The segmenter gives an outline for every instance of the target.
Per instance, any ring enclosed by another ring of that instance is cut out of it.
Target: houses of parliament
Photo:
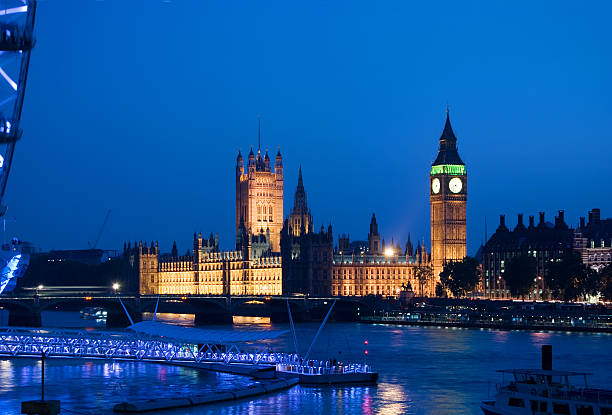
[[[239,150],[235,170],[236,195],[235,216],[236,243],[233,251],[220,251],[217,235],[203,236],[199,233],[193,235],[193,249],[187,256],[179,256],[175,245],[170,254],[161,254],[157,242],[126,244],[124,248],[130,285],[142,294],[263,295],[304,294],[314,296],[364,296],[369,295],[396,296],[408,287],[421,296],[433,296],[444,262],[464,259],[466,252],[467,172],[457,150],[457,143],[447,110],[446,122],[439,140],[439,151],[430,169],[431,252],[427,252],[424,240],[413,245],[409,237],[404,247],[394,241],[387,243],[380,236],[375,215],[371,217],[367,241],[350,241],[348,235],[340,235],[335,247],[331,225],[315,229],[314,219],[308,206],[301,166],[289,217],[284,216],[283,202],[284,190],[283,161],[279,147],[273,165],[267,151],[249,152],[246,165]]]

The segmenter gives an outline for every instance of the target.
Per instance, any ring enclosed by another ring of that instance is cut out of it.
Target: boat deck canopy
[[[144,334],[152,336],[157,336],[172,339],[189,343],[204,344],[219,344],[240,343],[272,339],[276,338],[285,333],[287,331],[275,330],[258,330],[242,331],[204,329],[184,327],[153,321],[141,321],[128,327],[128,329],[140,334]]]

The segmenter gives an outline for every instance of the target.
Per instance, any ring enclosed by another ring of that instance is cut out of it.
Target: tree
[[[415,269],[415,277],[419,284],[420,292],[419,290],[420,296],[424,296],[424,286],[429,283],[432,279],[433,275],[433,269],[429,266],[420,266]]]
[[[513,297],[525,297],[525,295],[529,294],[535,283],[536,271],[537,264],[535,258],[523,253],[510,259],[507,263],[503,277]]]
[[[577,290],[579,295],[585,300],[590,296],[597,296],[604,288],[602,279],[602,275],[595,270],[587,266],[583,265],[584,270],[581,278],[577,281],[578,283]]]
[[[587,293],[592,291],[594,286],[599,285],[594,282],[593,271],[588,269],[582,262],[579,254],[574,251],[566,251],[561,258],[548,264],[545,280],[553,298],[562,299],[565,301],[571,301],[575,300],[579,297],[584,297]]]
[[[435,290],[435,295],[438,297],[446,297],[446,291],[442,283],[438,282],[436,285]]]
[[[443,270],[440,274],[440,279],[443,286],[452,292],[454,296],[458,297],[465,296],[467,292],[473,291],[480,281],[480,274],[479,262],[474,258],[470,257],[466,257],[461,261],[452,261],[445,264]]]
[[[600,283],[602,296],[608,301],[612,301],[612,265],[609,265],[600,271]]]

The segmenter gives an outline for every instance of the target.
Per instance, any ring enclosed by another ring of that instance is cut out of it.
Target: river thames
[[[312,357],[323,359],[335,358],[341,361],[363,361],[366,347],[368,351],[367,360],[381,375],[377,386],[317,387],[298,386],[289,390],[255,399],[163,412],[168,415],[189,414],[282,414],[286,413],[337,414],[479,414],[479,401],[493,395],[496,384],[503,379],[495,370],[513,368],[538,368],[540,364],[540,348],[544,343],[553,345],[553,368],[591,372],[590,385],[606,388],[612,388],[612,334],[511,331],[359,324],[355,323],[328,323],[313,350]],[[62,414],[110,414],[114,405],[128,399],[175,396],[219,388],[229,388],[254,382],[250,378],[149,363],[93,360],[55,360],[47,361],[47,399],[61,399]],[[39,398],[40,362],[32,359],[0,360],[0,414],[19,413],[19,404],[23,400]],[[233,327],[223,327],[227,330],[264,329],[270,328],[288,330],[288,325],[271,324],[265,319],[239,319]],[[319,325],[297,324],[297,335],[301,354],[305,352]],[[266,343],[276,351],[294,351],[291,333]],[[186,325],[190,324],[189,316],[165,316],[168,320]]]

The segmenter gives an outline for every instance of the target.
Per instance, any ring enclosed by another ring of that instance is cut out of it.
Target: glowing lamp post
[[[120,287],[120,284],[115,282],[115,283],[112,284],[112,288],[115,294],[117,293]]]

